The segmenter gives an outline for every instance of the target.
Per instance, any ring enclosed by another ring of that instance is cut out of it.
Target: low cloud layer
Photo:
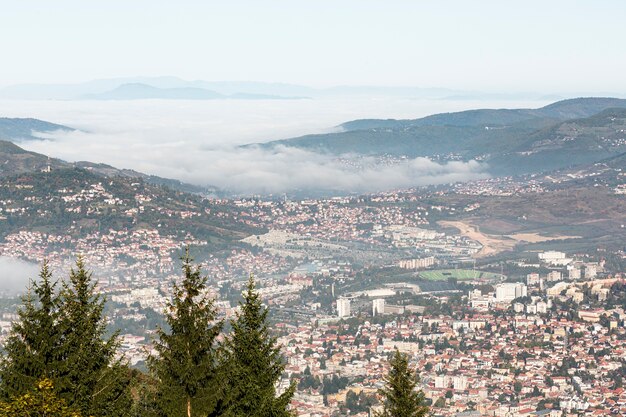
[[[26,293],[30,280],[34,280],[38,277],[39,270],[36,264],[28,262],[18,259],[4,256],[0,256],[0,294],[11,295]]]
[[[70,161],[84,160],[107,163],[119,168],[129,168],[150,174],[177,179],[199,185],[212,185],[238,193],[277,193],[311,189],[340,191],[367,192],[468,180],[487,177],[486,166],[474,161],[439,164],[424,158],[403,161],[392,165],[377,164],[374,160],[362,159],[359,167],[349,166],[333,157],[298,149],[282,147],[271,149],[256,147],[242,148],[238,145],[328,131],[343,121],[366,117],[418,117],[439,111],[447,111],[473,107],[473,103],[388,100],[350,102],[310,101],[238,101],[220,103],[203,103],[158,101],[89,103],[81,102],[43,102],[11,103],[11,108],[0,101],[0,115],[12,117],[35,117],[81,129],[74,132],[56,133],[50,140],[22,143],[27,149]],[[520,107],[527,103],[509,103],[511,107]]]
[[[433,184],[440,184],[488,177],[485,166],[475,161],[439,164],[426,158],[418,158],[399,162],[392,165],[379,164],[372,158],[360,158],[356,167],[352,164],[346,164],[343,159],[295,148],[281,146],[271,149],[256,147],[205,147],[183,141],[178,141],[151,145],[143,143],[115,144],[114,139],[91,133],[76,132],[68,134],[63,134],[50,141],[39,142],[29,147],[46,154],[61,148],[66,148],[66,160],[78,160],[67,156],[81,149],[81,143],[92,143],[97,155],[110,155],[105,160],[119,167],[132,167],[140,171],[204,186],[215,186],[234,193],[253,194],[278,193],[311,190],[322,190],[340,192],[371,192]],[[131,160],[141,154],[141,161],[135,162]]]

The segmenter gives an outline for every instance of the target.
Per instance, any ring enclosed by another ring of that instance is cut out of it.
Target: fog
[[[4,256],[0,256],[0,294],[5,295],[13,296],[17,294],[25,293],[29,285],[29,281],[37,279],[39,271],[38,265],[20,259]]]
[[[32,117],[80,129],[74,132],[53,134],[48,140],[26,142],[19,144],[27,149],[69,161],[85,160],[99,162],[201,185],[211,185],[241,193],[277,193],[314,188],[331,190],[364,192],[473,179],[486,177],[486,167],[476,162],[440,164],[421,158],[389,166],[378,165],[368,160],[359,168],[350,167],[329,156],[285,147],[269,150],[257,147],[239,148],[240,144],[257,143],[315,133],[332,132],[342,122],[362,118],[416,118],[435,113],[477,108],[524,107],[541,107],[545,102],[479,102],[458,100],[372,99],[352,99],[281,100],[224,100],[202,101],[149,100],[133,101],[0,101],[0,117]]]

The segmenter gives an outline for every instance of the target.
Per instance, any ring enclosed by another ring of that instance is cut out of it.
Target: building
[[[522,283],[501,283],[496,286],[496,302],[510,302],[517,298],[527,296],[527,286]]]
[[[538,273],[531,273],[526,275],[526,282],[528,286],[539,285],[540,279],[540,277]]]
[[[545,263],[552,265],[560,265],[562,266],[571,263],[573,259],[567,258],[565,253],[557,251],[546,251],[538,254],[539,260]]]
[[[339,317],[341,318],[345,317],[349,317],[351,313],[350,308],[350,300],[346,298],[339,298],[337,301],[337,312]]]
[[[562,279],[562,275],[560,271],[552,271],[547,274],[547,280],[550,282],[559,281]]]
[[[589,278],[595,278],[597,275],[597,265],[593,264],[585,264],[584,277],[584,278],[588,279]]]
[[[412,259],[404,260],[400,260],[398,263],[399,268],[406,269],[421,269],[429,267],[435,265],[435,257],[427,257],[425,258]]]
[[[372,315],[375,316],[383,315],[385,312],[385,300],[381,298],[382,299],[377,299],[373,300],[372,305]]]
[[[405,310],[404,306],[402,306],[386,304],[384,307],[384,310],[385,314],[392,314],[399,315],[404,314]]]
[[[569,268],[568,278],[572,280],[580,279],[581,277],[581,272],[580,268],[574,267],[570,269]]]

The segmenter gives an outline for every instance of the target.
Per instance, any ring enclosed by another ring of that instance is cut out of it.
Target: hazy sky
[[[0,85],[28,82],[75,82],[98,78],[143,75],[175,75],[186,79],[274,81],[321,86],[347,84],[435,86],[492,91],[591,92],[626,92],[626,56],[623,52],[623,41],[626,37],[626,0],[578,1],[574,0],[474,1],[378,0],[251,0],[207,1],[111,0],[98,2],[79,0],[43,0],[11,1],[0,2]]]

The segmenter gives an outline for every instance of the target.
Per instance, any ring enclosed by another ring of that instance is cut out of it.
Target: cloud
[[[73,132],[55,132],[50,140],[21,143],[27,149],[70,161],[84,160],[104,163],[200,185],[211,185],[241,193],[277,193],[309,189],[364,192],[455,182],[487,177],[486,166],[474,161],[439,164],[422,157],[388,165],[366,158],[359,159],[357,168],[330,156],[303,150],[281,147],[269,150],[259,147],[238,147],[244,144],[328,131],[341,122],[361,117],[417,117],[438,111],[458,110],[460,106],[472,107],[473,103],[419,101],[398,99],[374,100],[233,101],[197,102],[154,100],[131,102],[0,102],[0,115],[12,117],[35,117],[81,129]]]
[[[296,148],[280,147],[271,150],[254,147],[253,148],[207,151],[211,163],[200,171],[209,182],[233,191],[247,193],[276,193],[300,190],[325,190],[349,192],[368,192],[411,187],[430,184],[439,184],[487,177],[484,165],[474,161],[468,162],[452,162],[445,164],[439,164],[425,158],[400,161],[391,165],[379,163],[375,158],[364,158],[352,159],[346,156],[352,163],[346,164],[344,160]]]
[[[4,256],[0,256],[0,294],[14,295],[26,292],[30,280],[36,279],[40,270],[37,265],[20,259]]]

